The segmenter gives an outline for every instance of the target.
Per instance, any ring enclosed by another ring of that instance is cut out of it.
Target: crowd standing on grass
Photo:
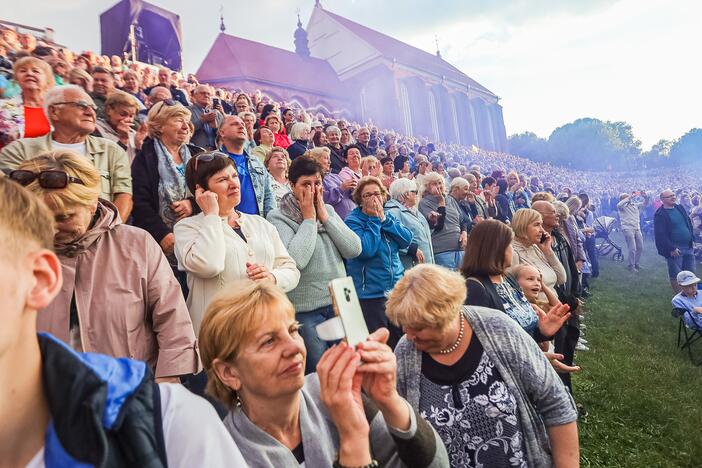
[[[659,254],[666,258],[671,284],[684,290],[677,300],[697,311],[695,248],[702,224],[699,170],[629,174],[580,172],[481,149],[434,141],[277,102],[258,90],[220,90],[168,69],[37,43],[35,37],[4,28],[0,41],[0,124],[0,282],[8,316],[0,332],[0,367],[5,385],[0,388],[0,460],[21,466],[88,463],[97,465],[246,466],[430,467],[579,466],[577,418],[586,414],[571,386],[571,373],[578,372],[577,353],[587,351],[583,306],[599,273],[596,243],[597,217],[616,216],[627,243],[629,270],[637,273],[646,226],[652,226]],[[371,336],[357,347],[320,339],[314,327],[336,315],[326,284],[343,276],[351,276]]]

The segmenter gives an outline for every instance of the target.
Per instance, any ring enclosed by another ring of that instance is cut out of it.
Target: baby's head
[[[520,264],[512,269],[513,275],[521,287],[527,299],[532,303],[536,302],[538,296],[542,289],[541,280],[541,275],[538,269],[533,266],[525,264]]]

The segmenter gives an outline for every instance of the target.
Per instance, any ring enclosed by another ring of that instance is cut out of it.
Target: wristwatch
[[[379,468],[379,464],[377,460],[372,460],[370,464],[365,465],[356,467],[350,467],[343,465],[339,463],[338,459],[336,460],[335,460],[333,464],[333,468]]]

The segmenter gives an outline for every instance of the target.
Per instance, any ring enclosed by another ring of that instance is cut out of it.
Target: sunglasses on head
[[[27,170],[15,170],[9,173],[9,178],[23,186],[26,186],[30,184],[36,179],[41,187],[47,189],[62,189],[67,187],[69,183],[77,183],[83,185],[85,185],[83,181],[78,178],[70,176],[66,172],[57,170],[43,171],[37,173]]]
[[[200,161],[205,162],[212,162],[215,158],[219,157],[228,158],[228,156],[221,152],[215,151],[213,152],[208,152],[200,154],[195,157],[194,170],[196,174],[197,172],[198,164]]]

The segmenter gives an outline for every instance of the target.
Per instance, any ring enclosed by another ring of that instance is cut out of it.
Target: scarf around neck
[[[299,225],[304,221],[298,200],[296,198],[293,192],[288,192],[280,199],[279,208],[284,215],[294,221]],[[323,224],[316,220],[317,228],[317,233],[327,232],[323,225]]]

